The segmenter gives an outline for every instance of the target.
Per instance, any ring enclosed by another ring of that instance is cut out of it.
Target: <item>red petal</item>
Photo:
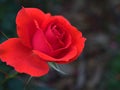
[[[55,35],[53,31],[55,31],[51,28],[51,24],[47,29],[45,33],[45,35],[48,41],[51,45],[54,50],[61,48],[64,46],[64,43]],[[57,30],[56,29],[56,31],[57,31]]]
[[[83,50],[85,43],[86,38],[82,37],[82,33],[75,28],[76,27],[71,27],[71,29],[69,30],[71,34],[73,41],[74,41],[73,44],[74,45],[77,47],[77,52],[78,52],[76,56],[76,58],[80,55]]]
[[[48,72],[49,68],[46,62],[42,60],[28,48],[22,44],[18,38],[14,38],[10,39],[6,41],[0,45],[0,58],[1,58],[3,62],[5,62],[9,65],[14,67],[16,70],[17,71],[22,73],[26,73],[32,76],[40,76],[44,75]]]
[[[73,47],[76,47],[75,53],[71,53],[71,50],[73,50],[74,52],[74,49],[71,49],[70,52],[66,54],[69,56],[66,58],[65,58],[66,56],[62,58],[58,59],[56,55],[54,58],[54,55],[51,59],[51,56],[47,56],[44,54],[40,52],[35,51],[35,53],[36,53],[42,58],[45,60],[47,59],[49,61],[53,61],[61,63],[65,63],[70,62],[74,60],[79,56],[82,51],[84,47],[85,38],[82,37],[82,33],[79,31],[73,26],[68,22],[70,21],[67,21],[64,17],[60,16],[55,16],[51,17],[51,19],[49,18],[50,19],[45,22],[44,20],[44,24],[41,25],[46,29],[45,27],[48,27],[50,23],[54,23],[59,22],[56,24],[59,24],[66,32],[66,33],[70,34],[71,38],[68,39],[68,37],[66,37],[64,42],[66,42],[66,45],[69,46],[69,45]],[[68,47],[69,50],[71,47]],[[64,50],[63,51],[59,50],[62,52],[65,53],[63,52]],[[60,55],[59,53],[58,58]],[[67,50],[66,48],[65,51],[66,49]]]
[[[71,59],[74,60],[80,55],[83,50],[85,41],[86,40],[83,36],[82,38],[82,33],[76,28],[70,24],[67,20],[68,19],[63,18],[65,17],[60,16],[56,16],[54,17],[58,18],[59,22],[63,23],[62,24],[64,28],[65,26],[65,30],[69,31],[67,32],[71,34],[72,40],[72,46],[76,46],[77,50],[77,54],[75,58]]]
[[[40,10],[36,8],[22,8],[18,13],[16,18],[17,30],[18,36],[23,40],[21,40],[23,43],[31,48],[31,38],[32,38],[34,34],[37,29],[37,27],[34,21],[37,21],[40,26],[43,21],[45,17],[45,14]]]
[[[44,34],[41,29],[40,29],[36,31],[32,39],[32,45],[34,50],[38,50],[47,54],[50,54],[53,50],[51,46],[46,39],[44,35]]]
[[[69,22],[63,21],[61,21],[61,17],[63,16],[50,16],[48,13],[47,17],[48,16],[44,21],[42,24],[42,30],[43,28],[46,30],[44,30],[46,38],[53,48],[53,49],[58,51],[58,49],[63,49],[69,46],[70,46],[71,42],[71,35],[70,35],[68,30],[65,30],[69,28],[64,27],[64,24],[70,25]],[[59,37],[54,33],[57,33],[52,31],[55,31],[56,28],[56,31],[62,32],[60,33],[61,37]]]
[[[45,28],[45,34],[47,39],[51,45],[52,47],[53,45],[54,50],[56,50],[60,48],[63,48],[70,45],[71,43],[71,35],[69,34],[69,30],[68,26],[71,26],[69,22],[67,20],[63,20],[63,17],[61,16],[48,16],[49,18],[44,21],[42,25],[42,28]],[[61,32],[61,36],[63,37],[60,38],[56,37],[55,33],[53,33],[54,29],[56,29],[56,31],[60,31]],[[54,28],[55,27],[57,28]]]
[[[40,55],[38,56],[44,60],[49,62],[50,60],[50,62],[63,63],[67,63],[71,62],[71,59],[75,57],[77,53],[77,49],[74,47],[72,47],[67,54],[60,58],[55,58],[45,54],[36,50],[33,50],[34,53],[38,55]],[[63,53],[64,53],[64,52],[63,51]],[[60,54],[60,56],[61,56],[61,55]],[[59,57],[59,56],[58,55],[58,57]]]

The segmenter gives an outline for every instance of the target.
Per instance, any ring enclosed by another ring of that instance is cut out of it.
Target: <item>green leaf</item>
[[[57,64],[52,62],[47,63],[54,69],[59,72],[63,74],[68,74],[66,73],[62,70],[62,65]]]
[[[8,72],[13,69],[14,68],[12,68],[7,65],[5,65],[7,64],[0,61],[0,70],[3,70],[4,72]]]
[[[56,90],[47,86],[43,86],[33,85],[29,85],[31,86],[26,89],[27,90]]]
[[[19,78],[11,78],[13,79],[9,79],[5,85],[6,85],[5,88],[5,90],[23,90],[24,86],[24,82]]]
[[[0,85],[4,80],[6,78],[4,73],[0,72]]]
[[[27,86],[27,84],[28,86],[32,78],[32,76],[30,76],[26,82],[24,88],[24,90],[26,90]]]
[[[4,90],[2,85],[0,85],[0,90]]]

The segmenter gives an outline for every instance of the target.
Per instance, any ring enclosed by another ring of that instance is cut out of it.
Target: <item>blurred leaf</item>
[[[13,68],[7,65],[6,64],[6,63],[0,61],[0,70],[3,70],[4,72],[8,72],[13,69]]]
[[[3,82],[6,77],[6,76],[1,70],[0,75],[0,84]]]
[[[111,71],[116,73],[120,73],[120,55],[117,55],[111,63]]]
[[[52,62],[47,63],[54,69],[59,72],[63,74],[67,74],[63,71],[62,72],[60,65],[57,64]]]
[[[30,86],[25,90],[56,90],[47,86],[41,86],[33,84],[32,85],[28,85]]]
[[[5,85],[5,90],[24,90],[23,87],[24,89],[24,85],[23,81],[18,78],[11,78],[13,79],[9,79]]]
[[[6,2],[6,0],[0,0],[0,3],[2,3]]]
[[[112,62],[110,62],[109,68],[109,72],[105,74],[108,76],[106,76],[107,80],[105,81],[106,83],[107,90],[120,90],[120,54],[119,54],[114,57]]]
[[[0,90],[4,90],[2,85],[0,85]]]

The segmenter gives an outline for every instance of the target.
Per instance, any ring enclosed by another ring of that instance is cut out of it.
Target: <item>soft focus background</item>
[[[63,71],[67,73],[67,75],[63,75],[56,71],[52,69],[51,70],[48,74],[42,77],[38,78],[32,78],[30,82],[29,83],[27,82],[29,77],[31,77],[25,74],[17,74],[12,67],[8,66],[4,63],[0,61],[0,90],[25,90],[22,88],[26,87],[26,90],[120,90],[120,0],[0,0],[0,31],[4,32],[9,38],[12,37],[16,37],[15,20],[16,15],[18,11],[22,6],[27,7],[36,7],[41,9],[45,12],[49,12],[53,14],[54,15],[59,14],[57,15],[62,15],[68,19],[71,23],[73,25],[77,27],[83,34],[87,39],[84,51],[78,60],[73,63],[59,66],[59,68]],[[0,43],[6,40],[6,39],[0,32]]]

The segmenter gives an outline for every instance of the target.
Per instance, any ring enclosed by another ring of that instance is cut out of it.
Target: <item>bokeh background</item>
[[[85,48],[81,56],[74,62],[70,64],[64,65],[60,65],[59,68],[63,71],[67,73],[66,75],[63,75],[56,71],[52,69],[50,71],[47,75],[44,76],[39,78],[34,78],[34,77],[28,82],[30,83],[27,82],[30,76],[29,75],[16,73],[13,68],[0,61],[0,90],[24,90],[24,87],[26,87],[26,90],[120,90],[120,0],[0,0],[0,31],[6,34],[9,38],[18,36],[16,34],[15,18],[18,11],[22,6],[27,7],[34,7],[42,9],[45,12],[49,12],[53,14],[51,15],[62,15],[68,19],[71,23],[73,25],[77,27],[83,34],[87,39],[86,43]],[[6,39],[0,32],[0,43],[6,40]]]

